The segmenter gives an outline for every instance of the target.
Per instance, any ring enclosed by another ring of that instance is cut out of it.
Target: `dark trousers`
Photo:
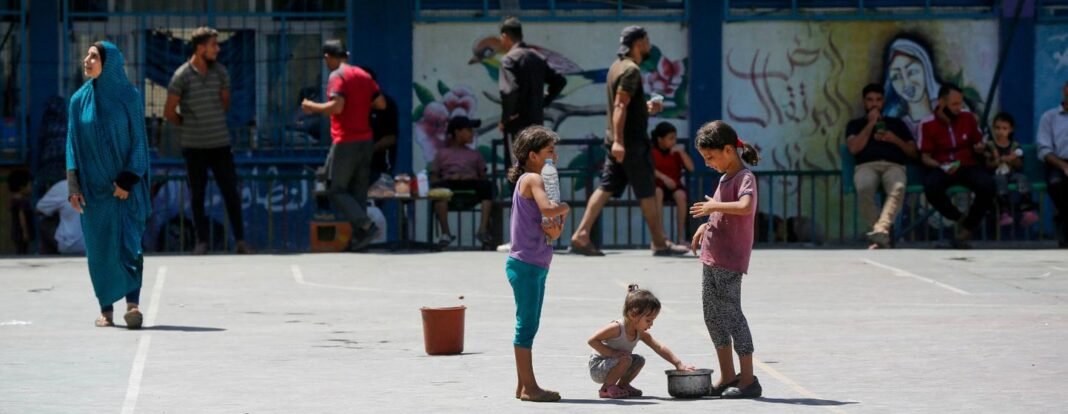
[[[127,304],[139,304],[140,293],[141,289],[139,288],[130,292],[125,296],[125,300]],[[101,308],[102,313],[110,312],[114,312],[114,305],[108,305]]]
[[[1055,222],[1057,227],[1058,239],[1061,247],[1068,247],[1068,177],[1061,169],[1047,165],[1047,188],[1051,199],[1057,211]]]
[[[230,146],[208,149],[199,149],[187,148],[183,149],[191,195],[191,200],[197,241],[204,243],[209,242],[209,224],[205,209],[205,198],[208,179],[208,172],[210,168],[222,196],[235,240],[240,241],[244,240],[241,201],[238,192],[237,176],[232,153]]]
[[[952,221],[960,221],[963,215],[952,203],[946,192],[950,187],[958,185],[966,187],[974,193],[974,198],[967,214],[961,223],[966,229],[975,230],[983,216],[992,207],[996,193],[994,179],[989,172],[978,166],[961,166],[954,174],[950,175],[940,169],[929,169],[924,179],[924,188],[927,201],[941,214]]]
[[[370,222],[366,210],[370,177],[370,171],[373,152],[373,145],[372,141],[334,144],[330,155],[328,172],[330,179],[328,191],[332,207],[351,223],[354,230],[365,228]]]

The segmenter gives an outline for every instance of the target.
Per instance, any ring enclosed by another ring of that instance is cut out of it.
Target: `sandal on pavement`
[[[114,325],[112,319],[104,317],[105,316],[101,316],[96,319],[95,324],[96,327],[113,327]]]
[[[583,245],[572,243],[569,249],[569,253],[576,254],[584,256],[595,257],[605,256],[605,254],[590,243]]]
[[[733,380],[723,383],[718,386],[712,386],[710,392],[709,396],[721,396],[726,389],[737,386],[740,379],[740,373]]]
[[[606,387],[602,387],[599,391],[599,397],[601,398],[620,399],[628,397],[629,393],[624,389],[618,386],[613,384]]]
[[[523,401],[534,402],[558,402],[561,398],[558,393],[545,390],[543,392],[537,395],[532,396],[526,395],[523,396],[519,399]]]
[[[762,387],[756,377],[754,377],[754,382],[742,389],[737,387],[737,385],[728,388],[722,393],[721,398],[726,399],[752,399],[761,397],[762,393]]]
[[[625,385],[619,387],[628,392],[629,396],[634,397],[639,397],[643,395],[643,394],[642,390],[636,388],[629,384]]]
[[[132,309],[125,313],[124,318],[128,329],[133,330],[141,329],[143,322],[143,314],[139,311],[140,310],[136,308]]]

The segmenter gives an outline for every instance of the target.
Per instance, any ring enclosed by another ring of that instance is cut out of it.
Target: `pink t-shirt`
[[[437,172],[440,177],[445,180],[460,178],[469,179],[480,177],[486,170],[486,163],[480,152],[465,146],[461,147],[450,147],[452,146],[438,149],[432,164],[432,169]]]
[[[716,212],[709,215],[708,226],[702,240],[701,262],[705,265],[747,274],[754,238],[754,226],[755,214],[744,215],[733,215]],[[713,198],[716,202],[734,202],[747,195],[753,197],[754,213],[758,195],[755,175],[748,169],[744,169],[731,176],[722,176]]]

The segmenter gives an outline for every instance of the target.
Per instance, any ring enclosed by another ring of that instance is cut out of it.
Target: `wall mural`
[[[476,145],[490,161],[490,140],[502,137],[496,128],[500,113],[498,85],[500,59],[505,52],[497,35],[497,24],[493,23],[417,24],[414,32],[413,127],[413,165],[420,170],[430,161],[438,148],[443,145],[448,118],[462,115],[481,119],[484,126],[477,131]],[[525,42],[546,56],[550,66],[566,76],[568,83],[560,98],[546,110],[546,126],[556,130],[564,138],[602,138],[605,133],[605,78],[618,46],[620,31],[626,24],[606,23],[524,23]],[[645,25],[655,46],[651,57],[642,64],[645,89],[665,96],[665,111],[651,121],[651,126],[662,120],[674,123],[684,137],[687,133],[688,85],[687,31],[679,24],[653,23]],[[591,161],[584,147],[560,148],[562,165],[578,166],[588,162],[601,163],[604,151],[597,147]]]
[[[964,89],[967,107],[980,112],[994,72],[998,51],[997,24],[992,21],[928,21],[924,22],[791,22],[732,23],[725,26],[723,97],[725,117],[746,138],[760,145],[769,161],[762,169],[789,170],[817,170],[838,169],[838,145],[844,141],[844,128],[849,120],[862,115],[860,92],[865,84],[875,82],[884,84],[886,95],[885,115],[903,118],[912,128],[933,111],[941,82],[953,82]]]
[[[1037,134],[1039,119],[1044,112],[1057,106],[1062,101],[1062,87],[1068,79],[1068,25],[1043,24],[1036,27],[1034,73],[1034,130]],[[1034,137],[1027,137],[1023,140],[1033,141]]]
[[[882,83],[886,92],[885,115],[899,117],[915,130],[922,119],[933,112],[941,83],[951,82],[963,88],[967,108],[977,113],[982,111],[986,94],[990,87],[998,56],[997,22],[973,20],[942,20],[935,21],[893,22],[749,22],[727,24],[724,29],[723,94],[724,118],[737,129],[742,138],[760,147],[764,160],[756,169],[783,171],[839,170],[840,166],[839,146],[843,143],[846,124],[851,119],[862,116],[861,90],[868,83]],[[852,197],[841,200],[839,181],[827,182],[809,181],[802,192],[795,177],[776,180],[774,214],[789,216],[800,210],[810,219],[825,220],[828,231],[839,232],[839,219],[833,216],[843,201],[850,209]]]

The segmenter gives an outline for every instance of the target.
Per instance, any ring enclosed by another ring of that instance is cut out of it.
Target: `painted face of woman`
[[[912,102],[919,102],[926,98],[927,85],[926,84],[926,75],[922,63],[918,60],[909,56],[899,54],[892,59],[890,66],[890,76],[891,84],[895,91],[907,101]]]

